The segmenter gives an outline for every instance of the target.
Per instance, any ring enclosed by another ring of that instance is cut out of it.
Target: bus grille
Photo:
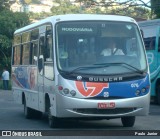
[[[137,109],[135,108],[122,108],[108,109],[100,109],[92,108],[84,109],[80,108],[82,109],[74,109],[72,110],[78,113],[87,114],[120,114],[132,112]]]

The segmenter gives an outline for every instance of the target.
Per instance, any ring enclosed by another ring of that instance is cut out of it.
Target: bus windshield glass
[[[77,22],[71,21],[73,22],[61,22],[56,24],[56,43],[57,61],[57,65],[59,70],[64,72],[90,74],[97,74],[101,75],[108,74],[121,74],[137,72],[141,73],[147,70],[146,58],[145,56],[144,49],[138,28],[136,24],[132,23],[125,22],[93,21],[81,21]]]

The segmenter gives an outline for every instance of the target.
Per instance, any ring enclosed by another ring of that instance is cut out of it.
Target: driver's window
[[[52,37],[53,39],[52,34],[52,30],[51,26],[47,26],[46,29],[46,60],[44,61],[53,61],[53,47],[52,42],[53,44],[53,41]]]
[[[47,25],[46,28],[46,36],[45,40],[46,39],[45,54],[44,69],[44,76],[49,79],[52,80],[54,79],[54,71],[53,60],[54,62],[53,57],[53,40],[52,27],[51,25]]]
[[[45,58],[44,56],[45,56],[44,52],[45,54],[44,50],[45,44],[45,38],[42,34],[42,36],[40,36],[39,43],[39,53],[38,66],[39,72],[42,76],[43,72],[43,62]]]

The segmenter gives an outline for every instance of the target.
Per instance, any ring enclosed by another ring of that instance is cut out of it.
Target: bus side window
[[[39,29],[37,28],[31,31],[31,51],[30,64],[36,65],[37,64],[38,56],[38,45],[39,33]]]
[[[31,45],[31,64],[36,65],[37,63],[37,58],[38,46],[38,42],[36,41],[34,42],[32,42]]]
[[[15,47],[14,52],[14,65],[19,65],[20,63],[20,58],[21,60],[20,54],[21,56],[20,51],[21,51],[20,47],[21,49],[20,45],[19,45]]]
[[[12,56],[13,59],[12,64],[16,65],[20,65],[21,63],[21,35],[19,34],[20,35],[15,35],[14,38],[13,46],[14,44],[13,49],[13,58]]]
[[[147,37],[149,38],[144,38],[144,41],[146,50],[154,50],[155,48],[155,37]]]
[[[26,43],[28,44],[24,44],[22,45],[23,49],[22,55],[23,53],[22,60],[22,64],[25,65],[29,65],[29,55],[30,47],[30,43]]]
[[[155,37],[152,37],[150,43],[150,48],[153,49],[155,48]]]
[[[30,53],[30,31],[28,31],[23,33],[22,34],[22,64],[25,65],[29,65],[30,61],[29,63]]]

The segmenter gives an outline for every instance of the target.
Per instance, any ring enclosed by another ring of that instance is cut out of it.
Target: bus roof
[[[160,19],[156,19],[154,20],[150,20],[142,21],[138,22],[139,26],[143,27],[147,26],[151,26],[160,25]]]
[[[17,34],[21,32],[26,31],[42,24],[52,22],[50,23],[54,23],[64,21],[74,21],[87,20],[85,21],[90,20],[98,20],[113,21],[119,21],[128,22],[132,22],[136,23],[136,21],[132,18],[126,16],[112,15],[104,15],[88,14],[67,14],[65,15],[58,15],[49,17],[32,24],[29,25],[15,31],[14,34]]]

